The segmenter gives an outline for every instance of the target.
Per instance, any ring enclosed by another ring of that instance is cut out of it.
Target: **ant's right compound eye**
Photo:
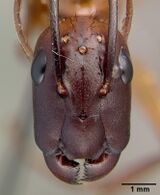
[[[46,66],[47,58],[45,52],[43,50],[39,50],[36,55],[33,61],[31,70],[31,74],[33,82],[37,85],[38,85],[43,81],[45,72],[46,70]]]

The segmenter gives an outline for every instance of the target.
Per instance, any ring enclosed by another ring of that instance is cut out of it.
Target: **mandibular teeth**
[[[77,174],[77,179],[76,177],[77,183],[81,184],[85,177],[86,177],[86,172],[84,164],[85,166],[85,159],[74,159],[75,162],[79,163],[79,168]]]

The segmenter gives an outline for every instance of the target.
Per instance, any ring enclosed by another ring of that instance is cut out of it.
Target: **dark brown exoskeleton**
[[[59,1],[55,0],[50,0],[50,27],[43,32],[39,38],[35,49],[31,72],[33,81],[33,94],[34,116],[35,138],[37,144],[42,151],[48,167],[52,173],[62,180],[71,183],[77,183],[83,180],[90,181],[95,180],[104,176],[110,172],[116,164],[122,151],[128,143],[130,126],[131,89],[130,84],[132,78],[133,72],[130,56],[127,46],[127,38],[131,22],[132,4],[132,0],[127,0],[127,11],[122,34],[118,30],[118,0],[109,0],[109,21],[90,16],[78,16],[66,18],[59,21]],[[79,163],[79,159],[83,159],[82,163]]]

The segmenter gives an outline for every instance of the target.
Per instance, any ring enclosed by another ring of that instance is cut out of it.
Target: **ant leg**
[[[131,28],[132,19],[133,13],[133,4],[132,0],[126,0],[126,14],[124,19],[123,20],[122,24],[121,33],[124,38],[124,39],[127,43],[129,33]]]
[[[21,1],[22,0],[15,0],[14,3],[14,18],[15,26],[19,41],[22,48],[25,54],[30,61],[32,60],[33,56],[33,51],[31,47],[29,45],[27,37],[24,31],[22,23],[20,17]]]

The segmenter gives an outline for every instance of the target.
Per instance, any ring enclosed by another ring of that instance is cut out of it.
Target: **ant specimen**
[[[102,177],[109,173],[117,163],[121,153],[129,141],[130,119],[131,95],[131,82],[133,74],[133,70],[129,52],[127,46],[127,40],[131,25],[132,15],[132,0],[126,0],[126,17],[124,18],[122,30],[118,31],[118,0],[111,0],[105,1],[108,7],[106,19],[102,19],[96,16],[76,15],[72,17],[64,17],[60,20],[59,5],[59,0],[50,0],[47,2],[49,13],[50,27],[44,30],[38,39],[34,52],[29,45],[21,23],[20,12],[21,0],[15,0],[14,8],[15,12],[15,23],[18,36],[22,47],[27,56],[32,62],[31,72],[33,83],[33,103],[34,117],[35,139],[37,144],[42,151],[47,165],[53,174],[62,180],[66,182],[74,184],[83,181],[91,181]],[[86,1],[79,1],[83,3]]]

